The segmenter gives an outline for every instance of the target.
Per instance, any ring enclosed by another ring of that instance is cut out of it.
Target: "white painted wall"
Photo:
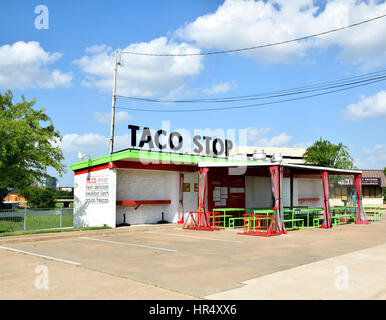
[[[362,205],[365,206],[378,206],[383,205],[383,198],[363,198],[362,201]],[[330,205],[333,206],[343,206],[344,204],[344,202],[339,198],[331,198],[330,201]]]
[[[199,202],[198,201],[198,192],[194,192],[194,184],[198,183],[198,173],[196,172],[186,172],[188,173],[184,173],[184,183],[190,183],[190,192],[184,192],[183,195],[183,200],[184,212],[187,213],[190,211],[197,211],[198,209]]]
[[[294,206],[308,206],[309,208],[318,207],[324,207],[324,200],[322,182],[321,177],[320,179],[302,178],[294,178]],[[319,198],[319,201],[311,201],[299,202],[297,198]]]
[[[245,202],[246,208],[261,207],[272,207],[272,189],[271,180],[269,177],[265,177],[245,176]]]
[[[116,224],[116,169],[106,169],[74,176],[74,227],[78,227],[101,226],[106,225],[115,228]],[[87,184],[87,179],[92,179],[88,181],[94,181],[93,178],[97,179],[102,179],[106,178],[108,182],[108,203],[90,203],[87,199],[88,197],[89,201],[92,196],[86,196],[88,182]]]
[[[282,190],[283,194],[282,198],[283,202],[283,206],[290,206],[291,202],[290,201],[290,178],[283,178],[283,183]],[[294,186],[294,192],[295,190],[295,184]]]
[[[161,220],[162,216],[161,213],[164,212],[164,220],[171,222],[176,223],[178,219],[178,208],[179,176],[179,172],[168,171],[124,169],[117,169],[117,200],[171,200],[171,204],[141,205],[136,211],[134,206],[117,206],[116,213],[116,220],[118,225],[123,222],[123,214],[126,214],[126,223],[133,224],[140,224],[155,223]]]
[[[312,207],[323,207],[323,192],[321,179],[298,178],[294,178],[293,189],[294,194],[293,199],[294,206],[300,205]],[[257,207],[270,207],[273,205],[272,200],[272,191],[271,178],[267,177],[262,177],[246,176],[245,184],[246,183],[246,208]],[[283,178],[283,206],[290,206],[290,178]],[[315,198],[318,197],[319,201],[310,201],[299,203],[298,198]]]

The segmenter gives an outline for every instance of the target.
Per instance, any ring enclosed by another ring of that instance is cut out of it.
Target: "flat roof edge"
[[[227,162],[228,158],[204,156],[191,154],[183,154],[168,152],[159,152],[147,150],[133,149],[127,149],[122,151],[121,151],[110,154],[92,159],[82,161],[72,164],[70,167],[72,171],[75,171],[104,164],[113,161],[138,160],[146,160],[146,164],[152,161],[154,161],[161,164],[164,160],[167,163],[174,163],[184,165],[196,165],[200,162]]]
[[[359,170],[339,169],[335,168],[323,167],[307,165],[301,165],[282,163],[263,162],[251,161],[244,161],[240,162],[234,161],[229,161],[225,163],[207,162],[199,162],[198,165],[200,167],[231,167],[244,166],[248,167],[269,166],[273,166],[280,165],[284,167],[315,170],[322,171],[338,172],[343,173],[357,174],[361,174],[363,172]]]

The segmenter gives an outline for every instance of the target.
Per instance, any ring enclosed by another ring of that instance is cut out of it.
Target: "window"
[[[332,186],[329,187],[329,192],[330,198],[335,198],[335,188]]]
[[[365,186],[367,187],[363,187],[363,198],[376,198],[381,197],[381,188],[380,188],[376,186]]]

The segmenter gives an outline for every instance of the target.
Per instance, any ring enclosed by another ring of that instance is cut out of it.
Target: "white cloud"
[[[345,26],[383,14],[386,10],[386,4],[375,1],[337,0],[327,2],[324,10],[320,12],[317,2],[310,0],[289,1],[285,0],[253,1],[226,0],[215,12],[203,15],[182,27],[175,32],[175,37],[187,41],[192,41],[201,48],[224,50],[262,45],[301,37]],[[336,47],[340,48],[339,57],[346,61],[371,65],[378,65],[386,62],[386,37],[384,37],[384,20],[378,20],[360,26],[315,38],[262,49],[253,50],[242,53],[265,63],[289,62],[304,57],[307,51],[312,48],[319,48]]]
[[[163,57],[145,56],[122,54],[121,59],[123,66],[118,68],[117,94],[145,97],[163,93],[177,87],[183,86],[186,79],[198,75],[203,68],[201,56],[175,57]],[[104,90],[111,91],[113,82],[114,54],[112,48],[101,45],[85,49],[88,54],[75,62],[85,74],[86,76],[82,83],[84,86],[94,86]],[[191,53],[199,53],[200,49],[192,45],[183,42],[181,43],[170,41],[165,37],[161,37],[148,42],[144,42],[131,44],[121,50],[139,52],[180,54]]]
[[[60,144],[61,147],[64,153],[76,153],[80,152],[84,154],[88,155],[93,158],[94,157],[105,155],[109,152],[109,137],[104,136],[99,134],[91,133],[81,135],[77,134],[65,134]],[[128,148],[130,143],[129,136],[127,133],[127,135],[115,136],[114,139],[114,151],[117,151]]]
[[[233,89],[237,88],[237,85],[235,81],[231,81],[233,82],[226,82],[214,85],[211,87],[210,88],[202,89],[202,92],[205,94],[211,95],[212,94],[225,93]]]
[[[94,114],[94,118],[97,122],[105,124],[111,124],[111,113],[103,112],[95,112]],[[124,111],[119,111],[115,113],[115,123],[119,123],[128,122],[132,120],[133,118],[131,115]]]
[[[109,138],[105,137],[101,135],[92,133],[82,135],[76,134],[65,134],[62,139],[61,146],[63,152],[73,152],[92,153],[104,147],[105,149],[105,153],[109,152],[108,151]]]
[[[368,118],[377,118],[386,117],[386,90],[382,90],[376,94],[368,97],[364,96],[361,96],[361,100],[358,102],[347,106],[346,109],[341,112],[345,119],[356,120],[360,120]]]
[[[299,142],[301,143],[297,143],[292,146],[294,148],[303,148],[305,149],[311,146],[312,145],[314,144],[310,142]]]
[[[386,165],[386,145],[384,144],[377,144],[377,145],[367,148],[363,148],[361,151],[360,156],[356,157],[355,158],[355,163],[358,168],[363,169],[383,169]]]
[[[247,137],[248,141],[253,143],[257,141],[260,137],[265,135],[270,132],[270,128],[262,128],[250,127],[248,128],[247,129]]]
[[[47,52],[40,46],[39,42],[32,41],[28,42],[18,41],[11,45],[7,44],[0,47],[0,87],[4,88],[15,89],[42,88],[49,89],[59,87],[70,87],[73,76],[69,73],[63,73],[56,69],[49,68],[49,65],[55,62],[61,58],[62,54],[58,52],[51,53]]]
[[[274,136],[270,138],[264,137],[270,132],[270,128],[261,128],[249,127],[247,130],[247,134],[248,144],[250,145],[251,144],[255,146],[264,147],[286,147],[290,144],[289,143],[292,138],[288,135],[286,133],[282,133],[276,136]]]
[[[287,147],[289,143],[289,142],[292,138],[288,135],[285,133],[281,133],[280,135],[272,137],[273,138],[263,138],[259,140],[254,144],[257,146],[278,147]]]

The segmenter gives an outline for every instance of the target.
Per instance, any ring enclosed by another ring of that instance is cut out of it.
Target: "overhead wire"
[[[329,89],[349,85],[371,81],[386,76],[386,70],[382,70],[380,71],[374,72],[358,76],[355,76],[333,81],[325,82],[304,86],[281,90],[272,91],[263,93],[258,93],[242,96],[224,97],[193,99],[176,100],[170,99],[155,99],[138,97],[119,95],[115,97],[122,99],[134,100],[147,102],[160,103],[214,103],[235,102],[251,100],[255,100],[273,98],[282,96],[298,94]]]
[[[187,53],[180,54],[162,53],[151,53],[131,51],[125,51],[127,50],[120,51],[121,54],[125,54],[145,56],[173,57],[196,56],[200,56],[221,54],[232,53],[252,50],[270,47],[289,43],[299,41],[306,40],[312,38],[317,37],[335,32],[354,27],[377,20],[386,17],[386,13],[382,15],[378,16],[365,20],[342,27],[336,28],[321,32],[297,38],[293,39],[276,42],[268,44],[249,47],[233,49],[216,51],[207,52]]]
[[[311,92],[324,91],[319,93],[287,99],[271,101],[255,104],[215,108],[206,108],[188,109],[184,108],[174,109],[152,109],[116,107],[118,109],[148,112],[196,112],[226,110],[248,108],[298,100],[329,94],[379,82],[386,80],[386,70],[383,70],[375,72],[333,81],[282,90],[278,90],[264,93],[260,93],[241,96],[177,100],[167,99],[154,99],[120,95],[115,96],[119,99],[126,99],[145,102],[160,103],[217,103],[238,102],[256,100],[277,98],[287,96],[306,94]],[[125,54],[149,56],[175,57],[180,56],[198,56],[238,52],[259,49],[307,39],[354,27],[386,17],[386,14],[385,14],[342,27],[298,38],[262,45],[244,48],[208,52],[177,54],[136,52],[132,51],[120,51],[120,55]]]
[[[160,109],[162,108],[154,109],[133,108],[125,107],[116,107],[117,109],[121,109],[135,111],[146,112],[169,113],[195,112],[219,111],[247,108],[276,104],[310,98],[347,90],[375,83],[381,82],[386,80],[386,76],[383,76],[368,82],[337,89],[319,93],[315,94],[298,97],[287,99],[278,100],[260,103],[255,104],[243,105],[227,107],[211,108],[189,109]]]

